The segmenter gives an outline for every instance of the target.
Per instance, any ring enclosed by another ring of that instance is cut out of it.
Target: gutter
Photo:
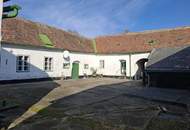
[[[61,51],[61,52],[65,50],[67,50],[74,53],[90,54],[94,54],[93,50],[92,52],[87,52],[73,51],[69,49],[57,48],[50,48],[43,46],[34,45],[30,45],[27,43],[17,44],[19,43],[12,43],[4,41],[1,42],[3,46],[4,45],[6,47],[10,45],[16,47],[22,47],[23,49],[27,49],[25,48],[30,49],[39,49],[48,50]]]
[[[0,5],[0,70],[1,68],[1,56],[2,44],[1,46],[2,38],[2,34],[1,36],[2,32],[1,29],[2,20],[3,6],[3,1],[1,0]]]

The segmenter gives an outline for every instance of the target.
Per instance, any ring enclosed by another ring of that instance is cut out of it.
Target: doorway
[[[121,63],[120,67],[121,65],[121,74],[122,76],[126,76],[126,60],[120,60],[120,65]]]
[[[148,60],[147,58],[143,58],[139,60],[136,62],[136,63],[138,67],[138,69],[135,75],[135,79],[138,80],[143,79],[143,83],[145,86],[146,78],[147,78],[145,74],[145,63],[149,61]]]
[[[79,62],[73,62],[72,65],[72,79],[78,79],[79,77]]]

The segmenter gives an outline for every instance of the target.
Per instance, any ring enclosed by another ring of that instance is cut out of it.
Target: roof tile
[[[2,41],[8,42],[8,43],[24,45],[40,46],[44,46],[44,45],[40,39],[39,36],[39,34],[43,34],[47,36],[48,36],[49,39],[51,39],[52,43],[54,46],[54,48],[64,49],[66,50],[78,52],[93,53],[94,51],[92,45],[92,41],[89,39],[77,36],[63,30],[52,27],[38,23],[18,18],[14,18],[12,19],[7,19],[3,20],[2,29]]]
[[[190,45],[190,27],[184,27],[182,28],[173,29],[167,30],[162,30],[145,32],[135,33],[131,33],[113,36],[109,36],[97,37],[96,40],[97,49],[99,53],[127,53],[142,52],[146,52],[150,51],[154,48],[174,47],[178,46],[189,45]]]

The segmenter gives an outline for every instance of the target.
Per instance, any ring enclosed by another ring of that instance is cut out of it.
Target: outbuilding
[[[146,66],[146,73],[148,78],[147,85],[152,87],[156,87],[175,88],[189,88],[190,84],[190,46],[183,46],[181,47],[165,48],[159,49],[155,49],[153,50],[148,58],[148,62]]]

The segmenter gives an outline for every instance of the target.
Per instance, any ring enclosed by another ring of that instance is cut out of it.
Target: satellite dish
[[[66,50],[63,52],[63,57],[64,59],[68,59],[70,56],[70,52]]]

